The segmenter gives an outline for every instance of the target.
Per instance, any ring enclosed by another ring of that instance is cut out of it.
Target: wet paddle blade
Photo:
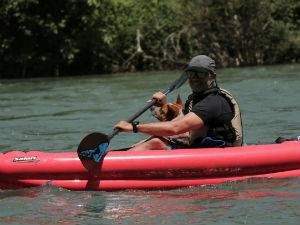
[[[109,145],[108,136],[104,134],[95,132],[88,135],[81,141],[78,147],[77,152],[80,159],[93,159],[97,162],[99,162],[106,151]]]

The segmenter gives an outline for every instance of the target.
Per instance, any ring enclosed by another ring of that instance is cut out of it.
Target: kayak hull
[[[258,145],[226,148],[194,149],[170,150],[142,151],[137,152],[123,151],[114,151],[108,152],[100,163],[96,163],[92,160],[86,160],[82,161],[78,158],[77,153],[48,153],[37,151],[24,152],[16,151],[0,154],[1,163],[0,168],[0,189],[13,189],[38,186],[46,183],[73,190],[101,190],[110,191],[128,189],[170,189],[191,186],[214,184],[251,178],[279,178],[300,176],[300,141],[289,141],[281,144]]]
[[[17,189],[29,187],[34,187],[48,184],[71,190],[76,190],[78,191],[83,190],[106,191],[115,191],[127,189],[135,190],[139,189],[146,190],[159,190],[174,189],[178,188],[195,186],[208,185],[219,184],[225,182],[232,181],[236,181],[243,180],[251,178],[273,178],[300,177],[300,170],[294,170],[288,171],[275,173],[247,176],[238,177],[218,178],[196,179],[198,178],[190,179],[168,179],[134,180],[51,180],[31,180],[27,179],[23,180],[5,180],[0,183],[0,189]]]

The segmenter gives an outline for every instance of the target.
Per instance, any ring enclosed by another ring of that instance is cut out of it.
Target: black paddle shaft
[[[168,94],[176,88],[180,87],[186,80],[186,76],[185,73],[183,73],[180,78],[179,78],[168,88],[161,92],[166,95]],[[131,123],[141,115],[147,110],[151,107],[156,104],[158,100],[157,99],[153,99],[153,100],[146,105],[146,106],[136,113],[126,121],[129,123]],[[108,137],[108,141],[109,141],[122,130],[118,129],[115,129]]]
[[[97,132],[92,133],[86,136],[80,143],[78,147],[77,152],[80,158],[81,156],[82,158],[81,153],[86,151],[89,150],[94,150],[95,148],[99,148],[100,145],[105,143],[109,143],[112,138],[120,132],[120,129],[116,129],[108,136],[105,134]],[[171,86],[162,92],[166,95],[175,89],[179,88],[186,80],[188,78],[184,72]],[[156,104],[158,100],[154,99],[150,102],[143,108],[127,120],[127,122],[131,123],[132,122],[152,106]],[[107,149],[107,147],[105,151],[106,153]]]

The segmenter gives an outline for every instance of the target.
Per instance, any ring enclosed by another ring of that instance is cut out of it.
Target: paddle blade
[[[164,93],[166,95],[173,91],[175,89],[177,89],[181,87],[186,81],[188,77],[187,76],[186,72],[185,72],[176,80],[175,81],[171,86],[163,91],[161,92]]]
[[[185,71],[175,82],[175,88],[173,89],[177,89],[181,87],[186,81],[188,77]]]
[[[104,134],[95,132],[88,135],[81,141],[78,147],[77,152],[80,159],[94,159],[94,161],[99,162],[106,151],[109,145],[108,136]]]

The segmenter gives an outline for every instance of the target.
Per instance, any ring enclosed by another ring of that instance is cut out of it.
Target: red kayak
[[[126,151],[109,151],[100,163],[89,160],[80,161],[76,153],[48,153],[37,151],[24,152],[18,151],[13,151],[0,155],[1,162],[0,167],[0,189],[14,189],[38,186],[46,183],[73,190],[100,190],[109,191],[129,189],[168,189],[192,186],[214,184],[251,178],[280,178],[300,176],[300,141],[288,141],[280,144],[257,145],[238,147],[198,149],[163,150],[134,152]]]

